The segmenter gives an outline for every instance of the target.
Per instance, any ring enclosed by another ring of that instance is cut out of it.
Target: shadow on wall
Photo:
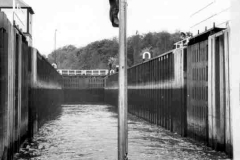
[[[54,89],[30,89],[29,94],[30,103],[28,104],[30,105],[29,110],[30,115],[29,118],[29,131],[30,137],[34,137],[33,136],[44,123],[50,119],[55,115],[61,112],[61,107],[63,100],[63,94],[62,90]]]

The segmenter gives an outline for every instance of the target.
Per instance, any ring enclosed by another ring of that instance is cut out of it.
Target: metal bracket
[[[124,159],[124,160],[128,160],[128,153],[126,153]]]

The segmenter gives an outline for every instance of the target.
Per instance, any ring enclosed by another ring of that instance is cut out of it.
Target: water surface
[[[62,112],[55,120],[48,121],[45,125],[41,127],[39,133],[35,136],[35,140],[45,148],[41,150],[41,156],[37,158],[44,160],[117,160],[117,116],[115,107],[104,105],[63,105]],[[201,144],[170,132],[158,126],[149,124],[149,123],[138,118],[130,114],[128,123],[129,125],[129,160],[192,160],[197,159],[201,160],[208,159],[222,159],[227,158],[225,154],[211,150],[211,149]]]

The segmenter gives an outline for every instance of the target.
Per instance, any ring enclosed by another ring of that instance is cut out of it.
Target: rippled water
[[[49,121],[43,126],[41,128],[35,138],[40,145],[44,146],[44,148],[41,152],[39,159],[44,160],[117,160],[117,115],[114,107],[103,105],[65,105],[61,114],[55,120]],[[129,115],[129,160],[163,160],[167,159],[171,160],[184,159],[188,160],[199,159],[222,159],[227,158],[225,154],[213,151],[210,149],[192,140],[185,138],[183,138],[162,128],[150,124],[134,116]]]

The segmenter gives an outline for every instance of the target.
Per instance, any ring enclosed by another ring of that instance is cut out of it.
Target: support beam
[[[126,31],[126,0],[121,0],[119,1],[120,15],[119,36],[119,88],[118,109],[118,160],[127,160],[128,148],[128,137],[127,116],[127,88],[127,49],[126,44],[127,46]]]
[[[233,156],[234,160],[236,160],[240,159],[240,107],[240,90],[239,86],[240,82],[240,62],[240,47],[239,43],[240,31],[240,23],[239,18],[240,20],[240,14],[239,10],[240,6],[240,1],[238,0],[231,0],[231,22],[230,27],[231,25],[230,32],[230,43],[229,66],[230,72],[229,76],[230,84],[230,109],[232,121],[232,125],[233,145]]]

